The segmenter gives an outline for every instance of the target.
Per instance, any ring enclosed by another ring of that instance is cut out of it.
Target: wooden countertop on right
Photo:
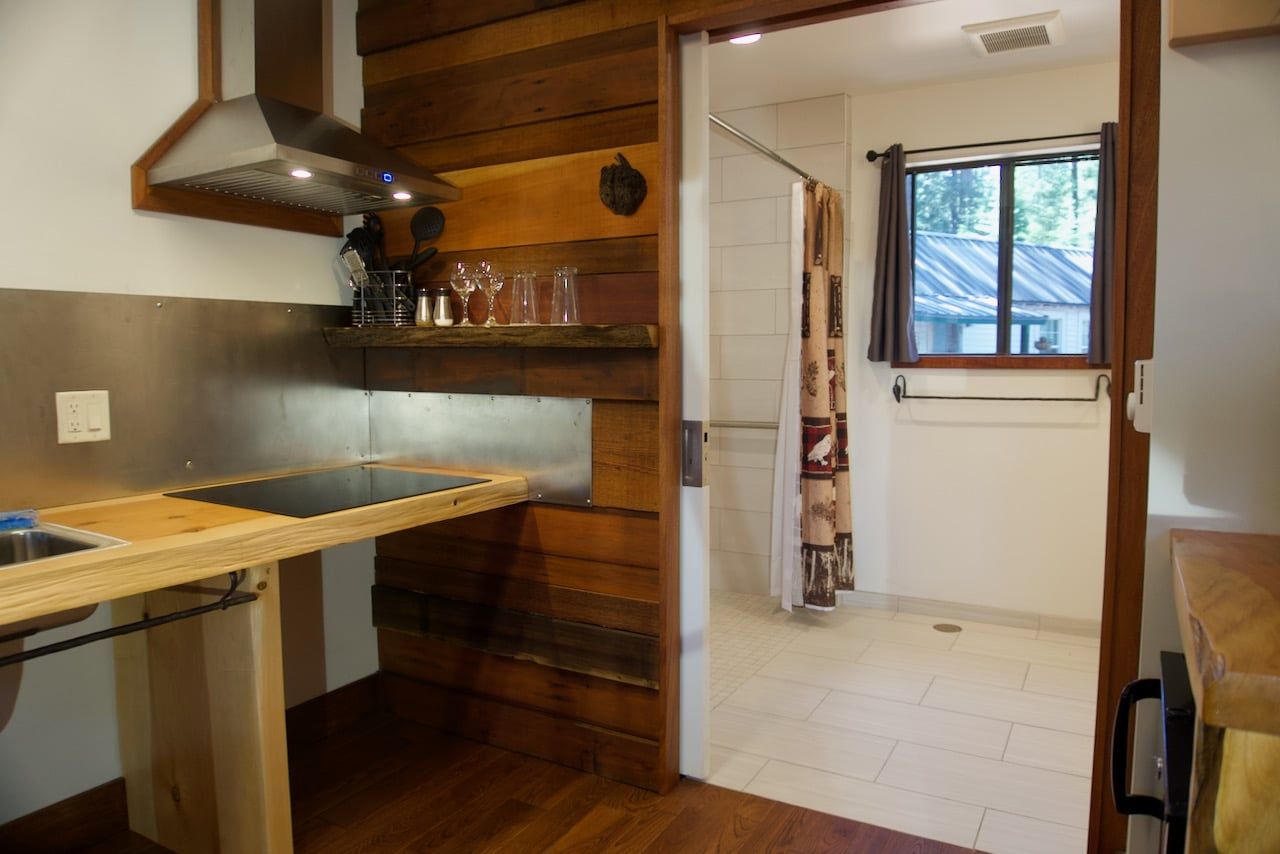
[[[1179,529],[1171,532],[1175,602],[1193,690],[1202,721],[1211,726],[1280,734],[1280,536]]]

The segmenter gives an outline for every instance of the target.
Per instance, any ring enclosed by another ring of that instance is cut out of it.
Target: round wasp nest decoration
[[[647,195],[647,182],[643,175],[631,165],[620,152],[616,157],[616,163],[602,167],[599,188],[600,200],[614,214],[626,216],[632,215],[637,211]]]

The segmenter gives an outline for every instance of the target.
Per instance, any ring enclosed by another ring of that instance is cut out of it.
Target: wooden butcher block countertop
[[[128,541],[128,545],[79,552],[0,569],[0,625],[185,583],[395,531],[523,502],[529,497],[524,477],[476,472],[397,466],[402,469],[485,478],[488,482],[305,518],[299,518],[153,494],[41,510],[41,521],[99,533]]]
[[[1202,721],[1211,726],[1280,734],[1280,536],[1175,529],[1171,534],[1174,569],[1174,594],[1193,691]]]

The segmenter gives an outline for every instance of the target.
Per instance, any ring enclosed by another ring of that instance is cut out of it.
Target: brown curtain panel
[[[801,433],[801,554],[804,607],[834,608],[837,590],[853,590],[852,528],[846,394],[846,370],[843,327],[844,224],[841,195],[822,183],[805,188],[804,259],[802,286],[800,383]]]
[[[906,192],[905,157],[902,144],[893,144],[883,158],[881,180],[872,312],[868,356],[869,361],[915,362],[919,360],[914,327],[911,248],[909,240],[909,206]]]
[[[1117,123],[1104,123],[1101,127],[1099,154],[1099,165],[1091,301],[1090,336],[1088,357],[1090,364],[1106,364],[1110,362],[1110,348],[1113,329],[1112,310],[1115,250],[1116,162]]]

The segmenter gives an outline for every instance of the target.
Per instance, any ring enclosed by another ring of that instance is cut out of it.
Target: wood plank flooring
[[[328,740],[296,750],[290,763],[296,852],[396,851],[401,852],[865,852],[939,854],[967,850],[743,793],[685,780],[665,797],[551,763],[389,719],[374,719]],[[132,834],[123,834],[89,849],[99,854],[130,854],[163,850]]]

